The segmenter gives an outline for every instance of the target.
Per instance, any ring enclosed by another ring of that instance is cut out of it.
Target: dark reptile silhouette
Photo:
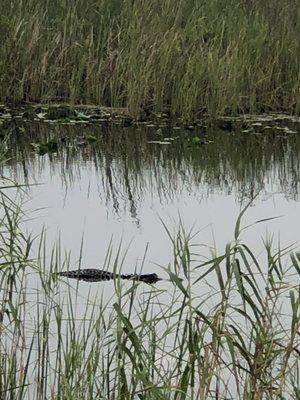
[[[95,269],[80,269],[78,270],[57,272],[59,276],[90,282],[108,281],[120,277],[121,279],[144,282],[148,284],[152,284],[156,283],[161,280],[156,273],[146,274],[116,274],[106,271]]]

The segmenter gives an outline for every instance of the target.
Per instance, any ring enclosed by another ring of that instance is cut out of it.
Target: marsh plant
[[[194,0],[164,1],[100,0],[27,0],[1,0],[0,11],[1,60],[0,65],[0,102],[44,102],[63,101],[73,103],[91,103],[104,106],[127,107],[133,115],[139,115],[143,112],[168,110],[190,120],[203,111],[213,113],[282,110],[299,114],[299,36],[300,20],[299,1],[293,0],[263,2],[250,0]]]
[[[1,399],[160,399],[299,399],[299,358],[300,298],[299,291],[300,257],[292,248],[276,249],[268,239],[263,243],[264,251],[258,258],[243,241],[241,221],[244,210],[237,220],[233,239],[220,254],[210,248],[210,257],[200,258],[196,232],[185,230],[180,222],[177,232],[165,227],[173,249],[173,258],[169,265],[159,267],[165,280],[154,286],[119,280],[86,285],[87,290],[80,291],[81,282],[72,285],[58,277],[56,272],[70,268],[70,256],[62,251],[58,241],[50,252],[45,233],[35,239],[23,232],[22,221],[27,217],[19,188],[14,196],[7,194],[7,188],[1,187],[1,274],[0,333],[1,337],[0,380]],[[103,269],[118,273],[126,261],[126,252],[119,246],[115,248],[110,244]],[[136,267],[137,272],[145,269],[145,257]],[[104,294],[105,285],[110,285],[109,296]],[[79,256],[79,269],[82,264],[82,247]]]

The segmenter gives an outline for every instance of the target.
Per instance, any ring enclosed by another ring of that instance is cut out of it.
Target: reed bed
[[[185,230],[181,223],[175,232],[164,226],[173,248],[173,258],[169,265],[159,267],[166,280],[154,287],[136,283],[123,283],[119,280],[92,285],[86,290],[58,279],[56,272],[70,267],[70,259],[57,242],[52,251],[44,233],[35,239],[23,232],[22,221],[27,217],[23,210],[21,188],[17,191],[15,197],[7,195],[8,186],[1,187],[0,254],[1,279],[0,284],[0,348],[0,399],[113,399],[117,400],[152,399],[172,400],[199,399],[299,399],[300,367],[299,333],[300,325],[300,297],[299,292],[300,256],[292,247],[281,249],[268,240],[263,243],[264,253],[257,257],[242,240],[242,217],[247,207],[241,213],[236,223],[233,239],[220,255],[211,248],[209,257],[202,259],[197,246],[196,232]],[[126,261],[126,252],[120,246],[114,249],[110,244],[103,269],[119,272]],[[144,269],[145,258],[136,267],[137,272]],[[105,286],[110,284],[108,297],[103,294]],[[82,247],[79,252],[79,268],[82,264]]]
[[[299,113],[300,107],[299,39],[300,19],[299,2],[295,0],[261,2],[250,0],[209,0],[150,1],[112,0],[2,0],[0,6],[0,34],[1,38],[0,61],[0,101],[5,102],[67,102],[72,104],[85,103],[114,107],[127,107],[132,115],[140,116],[151,111],[158,112],[167,111],[191,120],[203,112],[216,113],[259,112],[271,110]]]

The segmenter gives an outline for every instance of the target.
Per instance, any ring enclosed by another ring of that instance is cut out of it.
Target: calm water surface
[[[2,174],[20,183],[29,183],[24,198],[28,218],[24,223],[25,229],[37,235],[45,228],[49,256],[55,243],[60,239],[62,253],[70,251],[70,268],[77,268],[83,239],[82,268],[102,268],[110,242],[115,254],[121,241],[123,253],[128,249],[122,268],[124,272],[132,272],[141,266],[145,251],[144,271],[166,275],[161,266],[166,267],[172,260],[172,244],[164,227],[163,221],[173,235],[177,232],[180,220],[185,229],[197,233],[192,242],[198,246],[192,248],[194,262],[198,264],[214,248],[221,252],[233,236],[235,222],[242,208],[253,199],[243,219],[243,226],[259,220],[280,216],[280,218],[257,224],[245,231],[243,238],[256,254],[263,253],[263,239],[273,235],[275,248],[279,242],[283,246],[299,241],[299,220],[300,214],[299,191],[300,151],[299,124],[273,121],[245,130],[242,126],[230,132],[215,128],[207,129],[200,128],[193,132],[163,127],[157,135],[158,128],[142,126],[123,128],[119,126],[63,125],[40,123],[22,124],[18,122],[9,123],[2,131],[10,134],[7,144],[8,160],[2,168]],[[62,304],[64,319],[62,332],[68,333],[68,312],[65,299],[71,300],[75,311],[76,331],[80,332],[81,323],[94,318],[93,313],[102,298],[110,304],[115,301],[114,282],[94,284],[72,281],[69,286],[59,280],[54,293],[55,303]],[[38,275],[29,270],[23,291],[27,301],[26,328],[29,338],[40,329],[36,324],[37,308],[43,307]],[[193,287],[193,294],[202,312],[209,314],[220,298],[220,291],[217,279],[212,273]],[[159,304],[172,305],[174,285],[163,280],[152,289],[160,293]],[[146,285],[139,285],[135,304],[142,309],[151,289]],[[50,317],[51,323],[50,349],[57,349],[56,323],[53,312]],[[280,312],[282,320],[286,317],[286,326],[290,326],[289,300],[287,295]],[[52,152],[44,152],[43,143],[54,142]],[[167,330],[163,319],[157,328],[158,332]],[[159,314],[160,308],[153,296],[153,310]],[[35,387],[28,390],[28,398],[33,398]],[[36,372],[30,366],[30,374],[33,382]],[[234,379],[231,381],[232,393],[236,391]],[[50,356],[54,366],[56,350]],[[265,256],[260,255],[263,270]],[[110,306],[103,309],[109,316]],[[114,261],[107,267],[112,270]],[[172,357],[165,357],[166,364]],[[231,298],[232,304],[239,299]],[[201,273],[198,268],[194,274]]]
[[[60,125],[35,123],[22,125],[14,123],[8,128],[11,134],[8,144],[10,160],[5,165],[3,174],[21,183],[37,184],[28,189],[30,200],[25,203],[31,219],[25,223],[27,230],[38,233],[45,227],[49,243],[54,243],[60,233],[62,249],[71,251],[71,263],[77,269],[82,237],[84,242],[82,267],[102,267],[110,240],[116,248],[121,241],[124,249],[129,248],[123,268],[127,272],[132,272],[148,247],[144,269],[148,272],[162,272],[156,264],[165,265],[171,260],[172,246],[161,220],[165,223],[172,232],[176,232],[180,219],[185,227],[199,233],[193,242],[217,248],[221,251],[227,242],[232,240],[235,221],[242,207],[257,195],[244,217],[244,226],[262,219],[277,216],[281,218],[257,225],[246,231],[243,238],[259,252],[263,247],[261,238],[273,234],[277,244],[278,238],[283,245],[299,241],[300,204],[299,199],[300,143],[300,128],[296,123],[268,122],[268,126],[255,124],[250,132],[244,132],[242,127],[230,132],[212,128],[200,128],[192,132],[164,127],[157,135],[157,127],[140,126],[128,128],[117,126]],[[40,155],[38,145],[54,139],[59,148],[53,152]],[[207,247],[199,247],[196,252],[207,255]],[[170,144],[148,143],[154,141],[169,141]]]

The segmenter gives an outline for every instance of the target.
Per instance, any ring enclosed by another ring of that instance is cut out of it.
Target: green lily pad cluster
[[[67,105],[57,105],[45,106],[47,105],[20,106],[15,108],[11,108],[4,105],[0,105],[0,124],[6,121],[17,120],[33,122],[32,121],[49,123],[70,124],[70,125],[82,123],[105,123],[112,120],[113,118],[117,118],[117,114],[115,111],[104,108],[90,107],[86,107],[80,108]],[[119,118],[123,123],[124,127],[128,125],[132,119],[130,117],[120,116]]]
[[[0,128],[8,125],[12,121],[29,122],[37,122],[51,124],[64,124],[68,125],[85,124],[106,125],[111,123],[124,127],[129,127],[133,126],[137,129],[145,128],[155,129],[156,133],[160,138],[159,142],[168,142],[163,139],[165,129],[190,131],[196,134],[199,130],[204,131],[210,126],[219,131],[238,131],[244,134],[266,134],[277,129],[279,135],[286,135],[299,131],[300,121],[300,117],[283,114],[247,115],[229,116],[220,116],[214,119],[207,115],[203,115],[192,123],[187,124],[183,119],[179,118],[173,119],[170,114],[160,113],[152,113],[134,118],[126,108],[115,108],[91,106],[74,106],[61,104],[43,105],[45,104],[33,105],[22,105],[15,107],[0,104]],[[196,136],[189,140],[189,146],[196,146],[207,144],[202,138]]]

